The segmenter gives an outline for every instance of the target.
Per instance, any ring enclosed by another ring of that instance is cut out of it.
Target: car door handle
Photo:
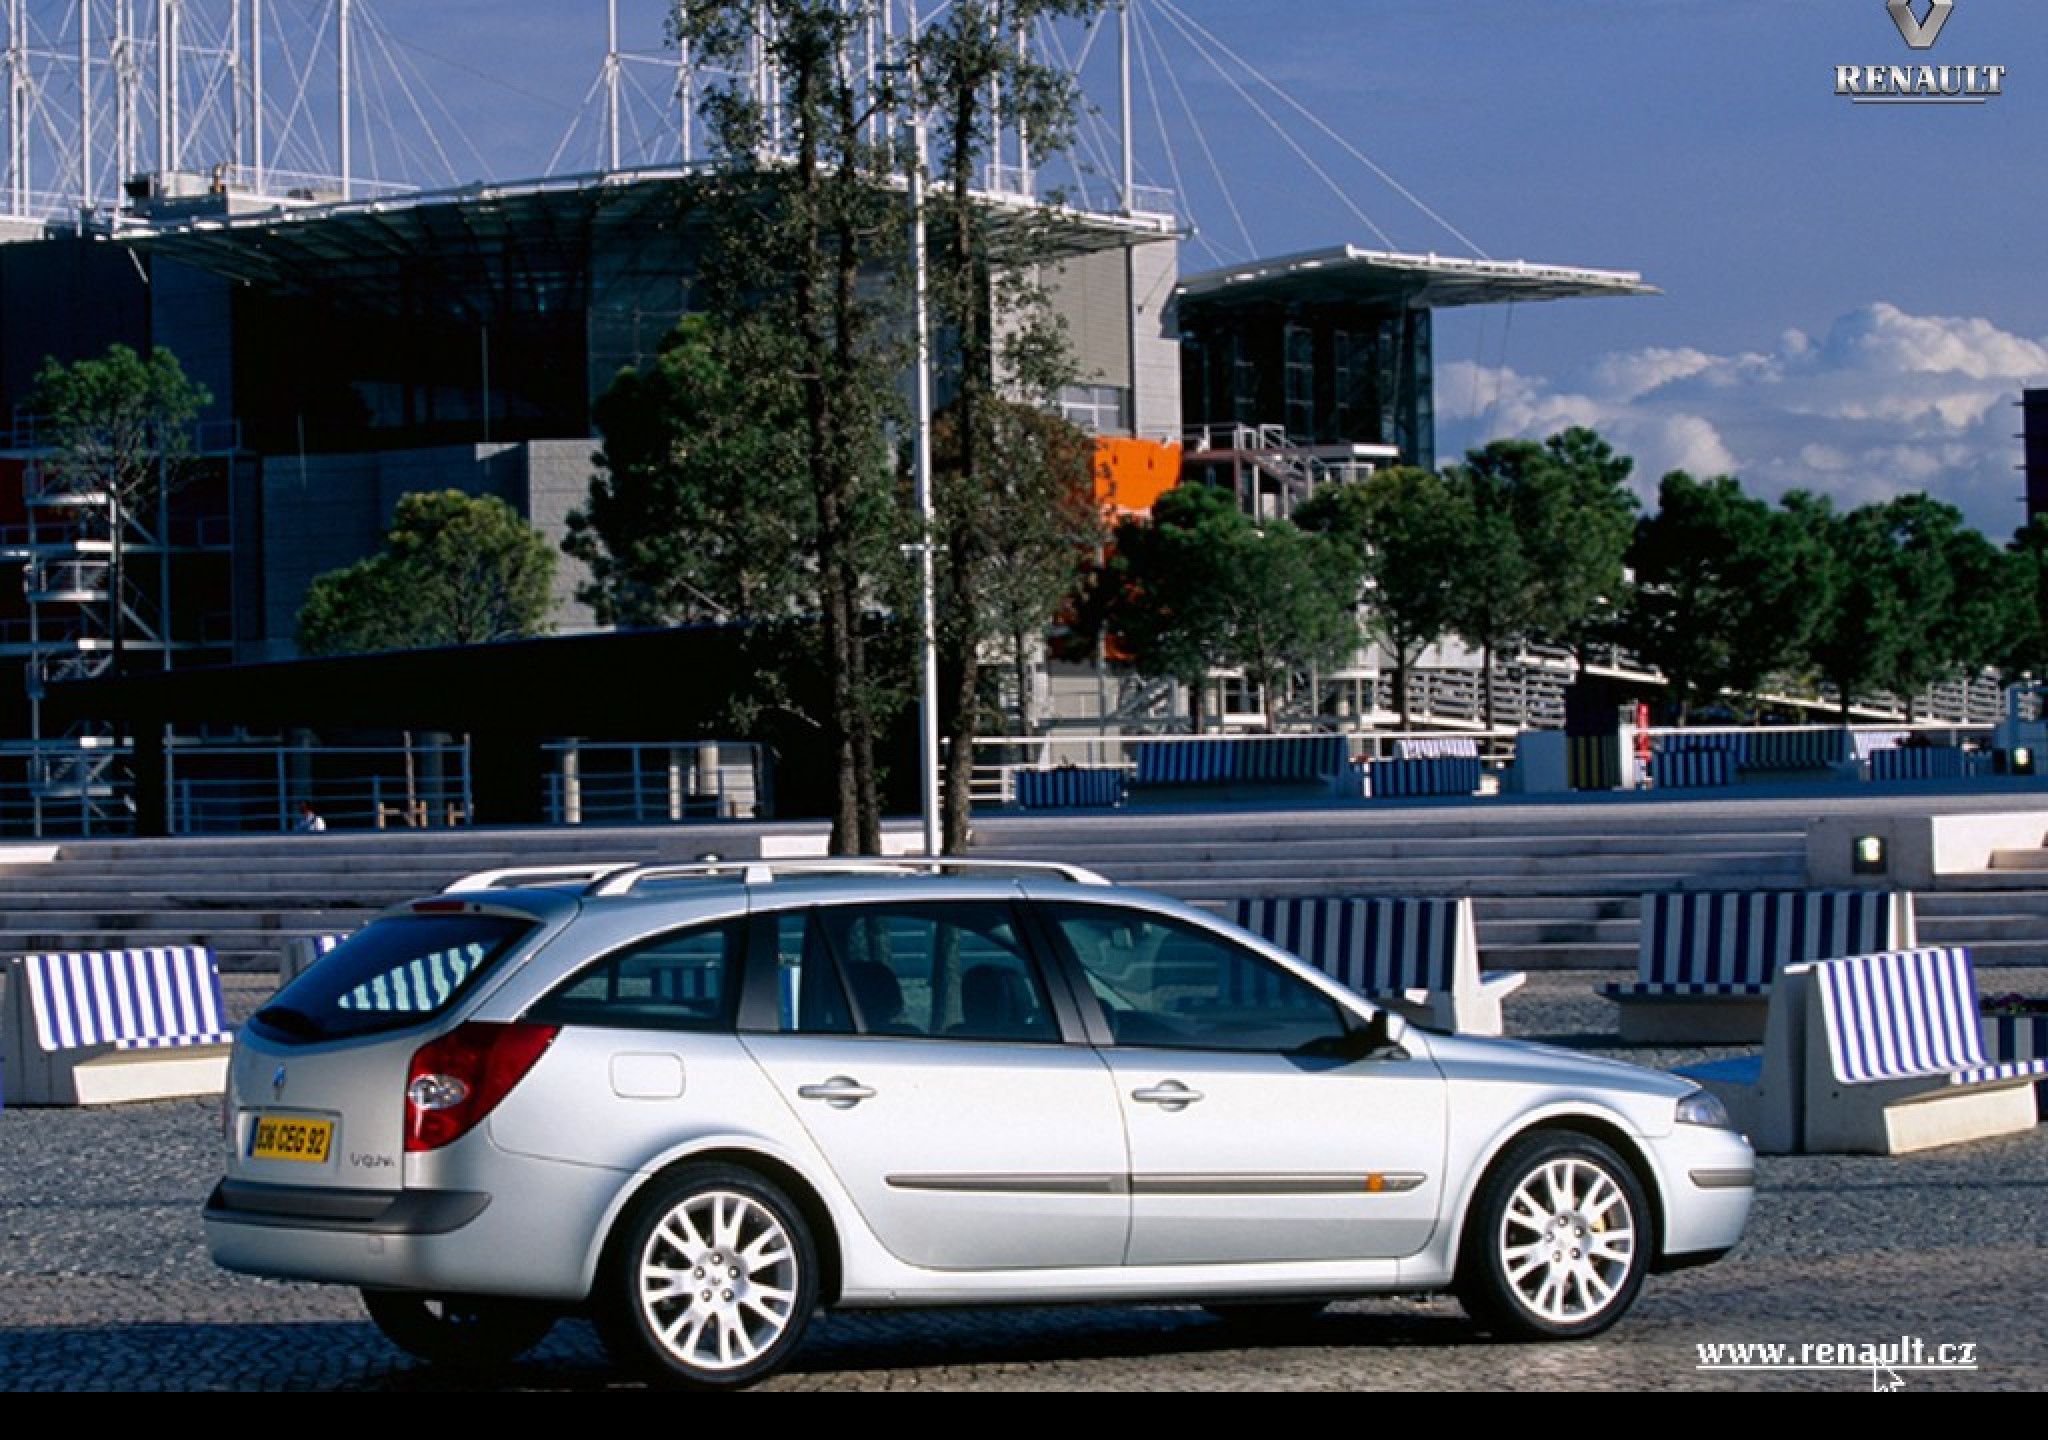
[[[836,1109],[846,1110],[875,1097],[877,1092],[871,1088],[863,1086],[850,1078],[841,1076],[829,1079],[821,1084],[801,1086],[797,1093],[802,1100],[821,1101]]]
[[[1202,1094],[1176,1081],[1166,1081],[1157,1086],[1134,1091],[1131,1098],[1138,1103],[1156,1105],[1171,1112],[1177,1113],[1204,1099]]]

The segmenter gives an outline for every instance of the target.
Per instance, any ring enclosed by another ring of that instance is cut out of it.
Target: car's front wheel
[[[387,1339],[417,1359],[444,1366],[493,1366],[508,1363],[540,1343],[554,1326],[557,1316],[552,1310],[526,1302],[492,1297],[439,1296],[365,1289],[361,1295],[372,1322]]]
[[[817,1304],[819,1285],[815,1246],[801,1211],[777,1186],[746,1170],[721,1165],[688,1166],[658,1181],[635,1207],[612,1257],[609,1291],[599,1317],[604,1337],[621,1359],[647,1367],[657,1379],[698,1388],[734,1388],[758,1382],[786,1364],[799,1345]]]
[[[1540,1132],[1519,1139],[1502,1154],[1481,1187],[1468,1222],[1460,1264],[1458,1294],[1466,1310],[1485,1327],[1506,1336],[1541,1339],[1583,1338],[1606,1330],[1628,1310],[1644,1282],[1652,1241],[1647,1200],[1633,1171],[1609,1146],[1584,1135]]]

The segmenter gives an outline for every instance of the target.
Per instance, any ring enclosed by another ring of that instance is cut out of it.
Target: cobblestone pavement
[[[1720,1264],[1651,1280],[1633,1313],[1604,1338],[1565,1346],[1482,1343],[1450,1300],[1390,1300],[1341,1306],[1312,1321],[1263,1333],[1183,1307],[826,1316],[793,1369],[767,1390],[1796,1390],[1861,1392],[1896,1379],[1906,1390],[2048,1389],[2048,1334],[2038,1310],[2048,1286],[2048,1126],[2026,1134],[1906,1158],[1810,1157],[1763,1160],[1758,1204],[1746,1242]],[[519,1365],[487,1375],[455,1375],[410,1362],[373,1331],[352,1292],[229,1276],[208,1261],[198,1210],[217,1173],[218,1105],[210,1100],[89,1109],[0,1111],[0,1387],[9,1390],[596,1390],[632,1387],[609,1368],[589,1326],[568,1321]],[[1595,975],[1539,975],[1508,1004],[1512,1030],[1661,1066],[1698,1054],[1615,1048]],[[1701,1346],[1770,1343],[1842,1346],[1846,1368],[1816,1369],[1817,1353],[1788,1356],[1803,1368],[1703,1369]],[[1906,1361],[1876,1372],[1864,1359],[1872,1346]],[[2038,988],[2043,975],[2006,974],[1998,988]]]

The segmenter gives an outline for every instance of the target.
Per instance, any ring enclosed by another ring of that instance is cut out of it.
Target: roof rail
[[[485,890],[561,886],[584,886],[617,872],[636,868],[637,862],[622,861],[508,867],[478,872],[458,878],[444,887],[442,893],[462,893]]]
[[[586,893],[593,896],[612,896],[630,893],[643,882],[738,875],[748,885],[770,884],[782,877],[806,875],[905,876],[968,873],[1009,873],[1021,875],[1048,875],[1077,884],[1103,886],[1112,883],[1096,872],[1065,863],[906,856],[885,858],[862,857],[724,860],[693,863],[621,867],[592,878]]]

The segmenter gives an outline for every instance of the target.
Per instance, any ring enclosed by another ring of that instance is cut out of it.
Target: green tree
[[[1038,225],[992,226],[978,189],[1006,129],[1026,135],[1039,156],[1065,149],[1074,128],[1078,89],[1070,69],[1044,64],[1016,39],[1042,22],[1101,13],[1107,0],[958,0],[934,11],[909,43],[912,104],[931,129],[935,183],[930,205],[930,298],[954,361],[946,463],[935,471],[939,586],[937,640],[953,693],[943,711],[945,758],[943,842],[949,852],[966,848],[975,736],[980,728],[983,656],[1005,622],[989,608],[999,568],[1015,579],[1038,566],[1011,567],[1005,553],[1029,535],[1066,549],[1063,536],[1044,534],[1048,517],[1062,530],[1076,509],[1065,496],[1046,494],[1045,429],[1020,423],[1018,404],[1045,405],[1075,376],[1070,348],[1034,277],[1050,250]],[[1037,623],[1044,626],[1061,597],[1054,595]]]
[[[1115,527],[1104,605],[1105,625],[1112,643],[1144,674],[1174,679],[1188,695],[1191,727],[1198,734],[1204,729],[1209,676],[1227,663],[1229,635],[1228,612],[1221,599],[1232,578],[1229,558],[1250,523],[1226,491],[1201,485],[1183,485],[1162,495],[1149,516],[1127,518]]]
[[[1393,662],[1394,701],[1404,729],[1412,724],[1411,671],[1423,652],[1449,634],[1463,572],[1462,550],[1470,531],[1461,495],[1437,472],[1415,467],[1392,467],[1355,484],[1323,487],[1295,510],[1295,523],[1331,538],[1350,565],[1355,603],[1362,607],[1368,633],[1384,647]]]
[[[2028,668],[2029,567],[2018,553],[2006,553],[1963,523],[1959,510],[1923,495],[1908,495],[1837,514],[1825,499],[1797,492],[1787,496],[1782,507],[1819,546],[1803,601],[1812,618],[1803,653],[1814,671],[1834,692],[1845,724],[1857,702],[1886,693],[1912,711],[1932,684],[1997,668]]]
[[[890,237],[904,235],[902,210],[887,186],[891,156],[871,143],[872,102],[858,57],[869,38],[864,14],[835,0],[678,0],[670,21],[672,36],[688,45],[699,73],[729,76],[704,94],[704,112],[728,167],[705,212],[715,237],[699,289],[700,304],[757,339],[738,378],[744,395],[766,392],[742,413],[791,419],[808,507],[809,561],[830,690],[826,713],[817,717],[837,773],[831,844],[836,853],[878,853],[882,840],[877,734],[902,695],[870,653],[871,616],[890,603],[905,539],[896,494],[892,424],[901,412],[895,383],[904,370],[897,277],[876,259]]]
[[[1160,498],[1149,519],[1127,521],[1116,530],[1109,626],[1116,643],[1143,673],[1174,678],[1189,694],[1192,728],[1202,730],[1209,677],[1218,670],[1240,668],[1264,690],[1270,724],[1284,680],[1292,673],[1339,659],[1358,641],[1352,613],[1354,586],[1334,542],[1284,521],[1260,528],[1222,488],[1184,484]]]
[[[1745,494],[1737,478],[1725,475],[1702,481],[1682,471],[1667,475],[1660,486],[1658,508],[1638,523],[1629,558],[1636,578],[1623,633],[1634,649],[1667,677],[1681,721],[1698,705],[1728,697],[1754,697],[1768,677],[1799,659],[1813,617],[1812,586],[1825,561],[1818,543],[1797,517]]]
[[[1276,726],[1282,701],[1294,676],[1342,662],[1358,648],[1360,633],[1354,610],[1355,584],[1336,543],[1283,520],[1249,530],[1231,557],[1233,581],[1222,593],[1229,623],[1226,657],[1259,688],[1268,730]]]
[[[2029,621],[2021,583],[2025,574],[2017,559],[1974,529],[1959,529],[1948,546],[1952,591],[1952,602],[1937,620],[1935,644],[1944,656],[1950,675],[1961,678],[1992,670],[2020,670],[2013,662],[2022,650]]]
[[[1626,597],[1626,561],[1640,507],[1628,483],[1634,465],[1591,429],[1574,426],[1544,441],[1545,464],[1536,471],[1534,503],[1524,507],[1521,544],[1530,564],[1534,632],[1568,646],[1584,665],[1586,643],[1611,631]]]
[[[450,491],[412,493],[400,498],[381,553],[315,579],[300,610],[297,625],[300,650],[313,655],[479,644],[544,633],[557,557],[546,538],[502,500]]]
[[[1058,416],[1029,405],[999,400],[987,413],[986,448],[1004,459],[978,487],[958,483],[957,417],[950,412],[939,417],[934,440],[936,472],[952,481],[940,489],[948,534],[977,533],[985,538],[969,573],[963,568],[949,568],[949,578],[973,581],[965,592],[949,587],[964,614],[949,615],[941,631],[959,642],[971,632],[977,668],[983,651],[1001,649],[1014,667],[1023,732],[1031,733],[1030,669],[1044,636],[1075,593],[1083,566],[1109,535],[1094,489],[1095,444],[1085,432]]]
[[[1454,597],[1451,628],[1482,655],[1483,722],[1490,727],[1496,719],[1494,673],[1496,656],[1517,646],[1531,634],[1544,614],[1537,558],[1524,536],[1550,530],[1542,508],[1551,496],[1549,460],[1542,446],[1526,440],[1503,440],[1468,453],[1465,462],[1445,471],[1467,529],[1461,552],[1463,570]]]
[[[695,314],[681,321],[646,367],[622,373],[596,404],[594,418],[603,439],[588,499],[569,519],[565,551],[587,564],[591,578],[578,593],[604,623],[641,627],[708,620],[774,620],[817,609],[807,558],[814,547],[814,515],[805,489],[800,398],[788,375],[763,355],[758,327]]]
[[[1932,685],[1983,669],[2004,649],[2006,628],[1995,573],[1995,548],[1963,523],[1962,513],[1953,506],[1916,492],[1888,501],[1879,511],[1896,548],[1891,582],[1900,619],[1901,643],[1890,652],[1884,680],[1913,719],[1920,699]]]
[[[1816,673],[1836,694],[1842,723],[1849,724],[1855,704],[1883,685],[1891,672],[1893,651],[1905,640],[1894,584],[1895,543],[1878,509],[1867,506],[1844,514],[1835,512],[1825,498],[1796,492],[1786,497],[1783,508],[1815,542],[1806,601],[1813,614],[1802,650]]]
[[[118,608],[125,594],[128,533],[131,526],[150,527],[152,509],[188,479],[195,460],[192,428],[213,397],[205,387],[190,379],[173,353],[155,348],[146,355],[117,343],[101,356],[65,364],[47,357],[34,377],[28,401],[39,444],[38,464],[53,489],[102,501],[111,558],[111,593]],[[125,629],[117,614],[110,625],[117,669],[123,653]]]
[[[2036,515],[2016,533],[2007,547],[2006,589],[2011,628],[2002,664],[2015,674],[2027,674],[2039,678],[2048,675],[2048,516]]]

